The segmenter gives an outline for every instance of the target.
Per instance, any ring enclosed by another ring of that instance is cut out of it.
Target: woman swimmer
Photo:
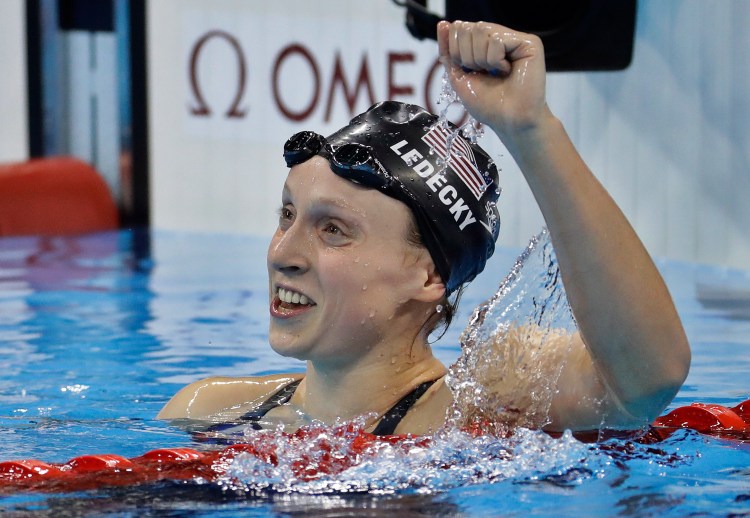
[[[463,160],[453,160],[443,173],[436,161],[446,137],[432,128],[435,117],[414,106],[388,102],[375,106],[326,139],[309,131],[293,136],[283,150],[290,169],[283,191],[279,225],[268,250],[270,293],[270,345],[279,354],[307,360],[306,374],[240,378],[210,378],[184,387],[162,410],[158,417],[253,423],[262,417],[295,426],[302,416],[330,423],[371,414],[367,429],[376,433],[430,433],[443,425],[454,398],[445,381],[446,368],[432,355],[427,335],[451,312],[435,309],[448,306],[445,298],[482,270],[497,237],[496,172],[481,148],[459,139]],[[526,178],[545,218],[579,330],[566,344],[572,343],[553,397],[545,430],[640,427],[651,422],[670,402],[688,374],[690,347],[664,282],[630,224],[581,159],[562,126],[546,105],[543,49],[539,38],[489,23],[441,22],[438,28],[439,53],[452,85],[468,111],[502,139]],[[487,388],[513,399],[513,385]]]

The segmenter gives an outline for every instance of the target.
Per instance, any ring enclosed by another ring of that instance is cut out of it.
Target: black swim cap
[[[500,193],[497,170],[493,162],[483,149],[460,135],[458,129],[450,123],[438,122],[438,117],[417,106],[394,101],[374,104],[369,110],[353,118],[348,125],[326,138],[311,132],[299,132],[286,142],[284,156],[289,167],[305,161],[316,154],[327,158],[334,173],[352,181],[378,190],[405,203],[413,212],[422,238],[449,293],[479,274],[494,251],[500,224],[496,203]]]

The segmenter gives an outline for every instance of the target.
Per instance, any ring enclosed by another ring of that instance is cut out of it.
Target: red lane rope
[[[658,418],[654,422],[654,430],[664,439],[678,429],[691,429],[708,435],[745,442],[750,442],[750,399],[730,408],[716,404],[693,403],[687,406],[678,407],[667,414]]]
[[[315,456],[302,454],[292,465],[293,474],[300,480],[312,480],[321,476],[339,473],[361,462],[363,457],[374,455],[379,444],[402,445],[406,448],[428,446],[429,438],[405,436],[377,436],[364,432],[349,425],[334,430],[305,428],[291,434],[280,434],[270,431],[258,435],[256,442],[236,444],[214,451],[201,451],[182,447],[157,449],[131,459],[111,454],[95,454],[76,457],[63,464],[53,464],[34,459],[0,462],[0,494],[24,490],[51,492],[79,491],[107,487],[128,486],[165,480],[193,480],[214,481],[224,475],[232,459],[242,453],[250,454],[270,465],[277,466],[279,462],[276,449],[279,437],[291,444],[315,444]],[[335,438],[347,436],[351,439],[347,447],[345,457],[339,454]],[[334,441],[319,439],[330,434],[334,435]]]
[[[271,465],[278,465],[276,431],[265,435],[261,434],[256,442],[231,445],[221,450],[203,451],[180,447],[155,449],[133,459],[111,454],[95,454],[76,457],[63,464],[53,464],[33,459],[0,462],[0,495],[22,490],[51,492],[78,491],[105,487],[128,486],[165,480],[192,480],[215,481],[225,474],[230,461],[240,453],[250,454]],[[303,455],[293,463],[293,471],[300,480],[311,480],[321,476],[339,473],[361,462],[362,458],[376,453],[378,444],[400,444],[407,448],[428,446],[430,439],[407,436],[376,436],[346,425],[335,432],[351,435],[352,439],[345,456],[338,455],[332,442],[320,441],[322,430],[305,428],[291,434],[283,434],[287,441],[303,443],[315,437],[316,459]],[[654,421],[651,432],[663,440],[679,429],[691,429],[704,434],[740,442],[750,442],[750,399],[730,408],[715,404],[695,403],[677,408]]]

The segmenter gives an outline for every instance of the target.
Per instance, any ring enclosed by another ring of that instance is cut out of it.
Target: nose
[[[277,229],[270,243],[267,256],[267,260],[269,271],[274,271],[284,273],[288,275],[298,275],[308,270],[310,264],[311,248],[312,248],[310,236],[306,235],[300,223],[294,222],[290,227],[284,230]]]

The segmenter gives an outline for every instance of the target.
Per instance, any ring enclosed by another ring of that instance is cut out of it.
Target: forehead
[[[291,201],[297,206],[311,205],[333,207],[365,217],[374,216],[381,218],[388,216],[394,216],[407,222],[411,216],[410,211],[406,205],[374,189],[364,187],[338,176],[329,168],[328,161],[318,155],[303,163],[294,166],[290,170],[284,185],[284,195],[292,198]]]

